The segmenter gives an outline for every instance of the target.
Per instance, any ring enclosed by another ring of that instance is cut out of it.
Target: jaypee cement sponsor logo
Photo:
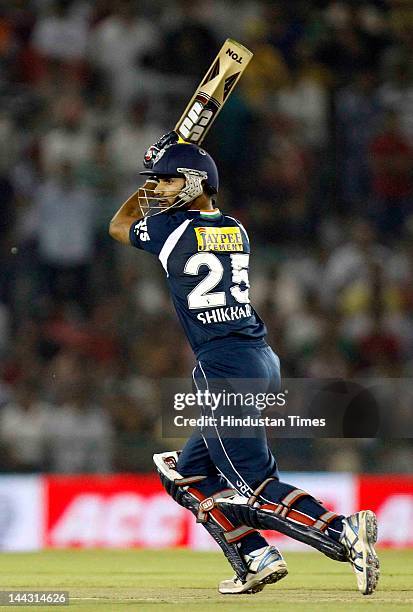
[[[234,252],[238,251],[242,252],[244,248],[241,231],[239,227],[196,227],[195,231],[197,239],[198,251]]]

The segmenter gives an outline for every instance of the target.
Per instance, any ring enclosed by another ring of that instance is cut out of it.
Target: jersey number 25
[[[224,268],[219,258],[214,254],[210,252],[204,252],[202,253],[197,253],[188,259],[184,269],[184,273],[190,275],[198,275],[201,266],[206,266],[210,269],[208,275],[200,281],[187,297],[189,309],[195,309],[225,306],[227,302],[226,291],[216,292],[212,292],[222,279],[224,272]],[[229,289],[230,293],[237,302],[243,304],[249,303],[249,279],[248,274],[249,258],[249,254],[238,254],[230,254],[232,279],[232,284]],[[241,283],[246,287],[241,289]]]

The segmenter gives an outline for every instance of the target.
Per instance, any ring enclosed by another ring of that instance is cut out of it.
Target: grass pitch
[[[0,553],[0,582],[2,590],[69,590],[71,600],[69,609],[44,606],[40,610],[114,611],[133,610],[141,612],[174,611],[201,612],[205,611],[226,612],[289,610],[318,612],[344,610],[363,611],[413,610],[413,551],[380,551],[382,574],[378,589],[374,595],[365,597],[356,590],[356,582],[349,565],[335,562],[317,553],[289,553],[285,555],[289,568],[289,575],[277,584],[268,586],[261,593],[254,595],[222,596],[217,593],[217,585],[220,579],[231,576],[232,570],[220,553],[199,553],[182,550],[155,551],[133,550],[52,550],[33,553]],[[28,609],[13,605],[13,609]]]

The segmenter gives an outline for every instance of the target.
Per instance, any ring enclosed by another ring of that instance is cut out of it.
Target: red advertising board
[[[216,549],[216,545],[202,526],[196,523],[191,513],[177,504],[167,495],[155,474],[137,475],[122,475],[30,476],[0,476],[0,495],[2,503],[0,521],[0,548],[4,550],[27,550],[46,547],[140,547],[157,548],[182,546],[198,550]],[[395,548],[413,546],[413,476],[401,475],[360,476],[342,473],[285,473],[282,478],[312,493],[334,511],[348,515],[359,509],[372,509],[378,516],[380,545]],[[275,532],[267,532],[268,540],[285,550],[309,548]]]
[[[396,548],[413,546],[413,532],[411,528],[413,521],[413,476],[405,475],[385,475],[375,476],[367,475],[358,477],[358,504],[360,509],[371,509],[377,514],[379,529],[379,545]]]
[[[47,507],[45,545],[55,547],[112,547],[149,546],[153,547],[184,546],[188,541],[188,513],[171,499],[164,491],[158,478],[153,475],[85,476],[52,476],[45,479],[45,493]]]
[[[45,545],[52,547],[147,547],[156,548],[182,546],[198,549],[213,549],[217,546],[202,526],[196,523],[191,513],[174,502],[166,493],[156,475],[109,475],[105,476],[84,475],[80,476],[57,476],[45,477],[46,524]],[[294,483],[324,500],[330,510],[351,514],[354,510],[356,484],[354,476],[347,474],[301,474],[288,474]],[[303,545],[275,532],[266,532],[269,542],[287,549],[304,549]]]

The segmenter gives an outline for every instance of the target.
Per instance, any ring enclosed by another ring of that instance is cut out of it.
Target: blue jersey
[[[168,212],[144,218],[132,224],[130,231],[130,241],[132,245],[156,255],[164,268],[175,308],[188,339],[196,355],[220,342],[230,339],[246,339],[259,340],[266,335],[265,325],[250,304],[248,275],[250,248],[248,235],[240,222],[217,211],[201,211],[190,210]]]

